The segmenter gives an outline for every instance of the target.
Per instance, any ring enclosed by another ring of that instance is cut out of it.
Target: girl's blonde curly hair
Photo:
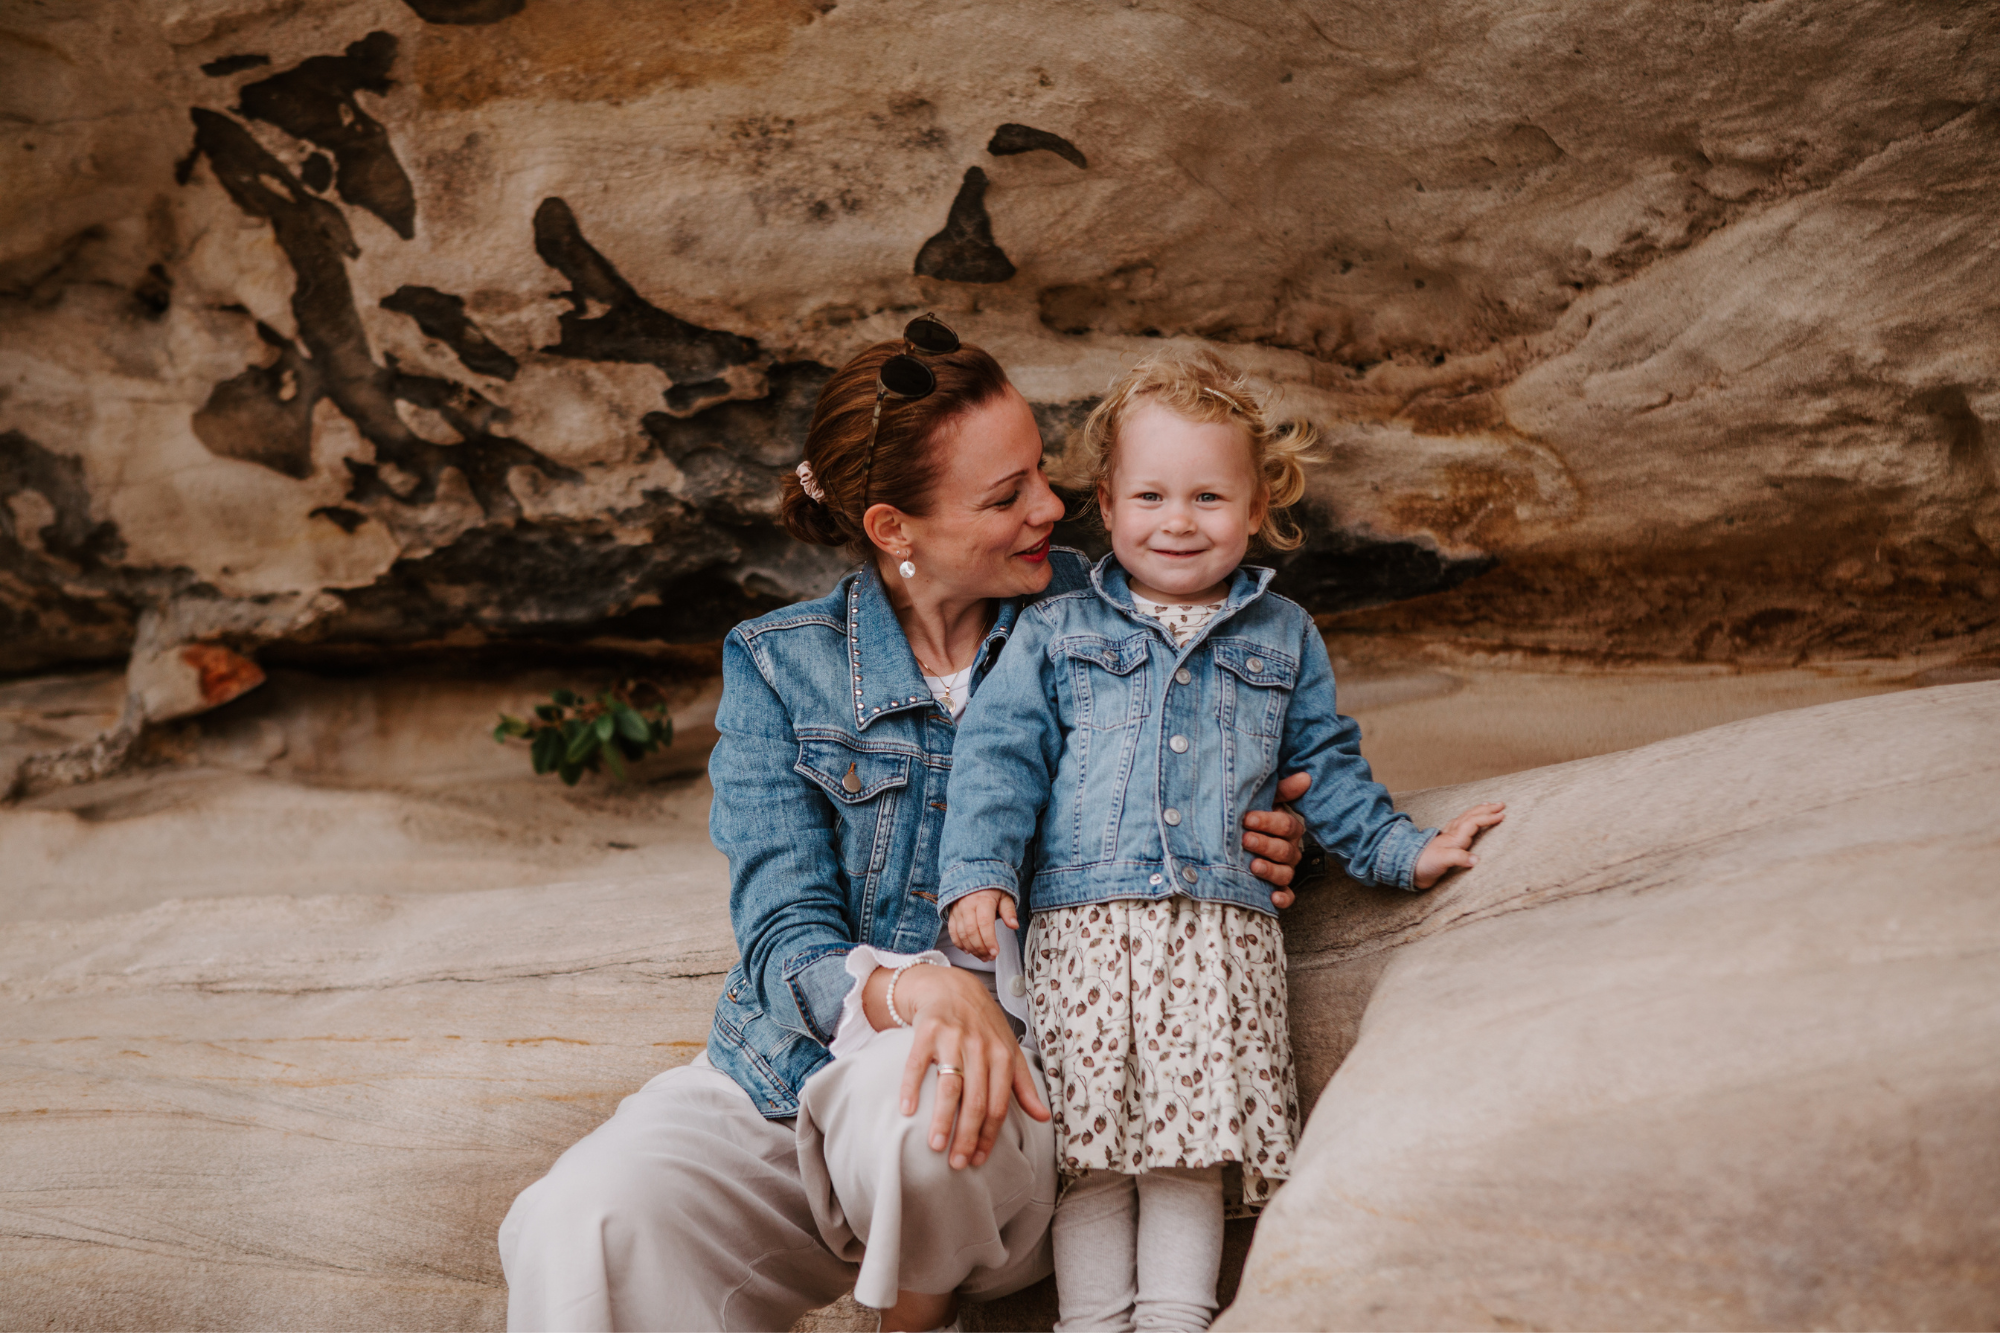
[[[1320,436],[1317,427],[1301,419],[1272,420],[1265,402],[1242,375],[1208,348],[1164,350],[1144,358],[1116,380],[1070,441],[1062,458],[1052,470],[1059,485],[1088,494],[1088,506],[1096,508],[1108,483],[1119,432],[1134,411],[1145,402],[1156,403],[1191,423],[1232,423],[1244,428],[1254,466],[1266,488],[1267,510],[1256,538],[1273,550],[1294,550],[1304,538],[1284,512],[1303,497],[1307,483],[1303,463],[1315,458]]]

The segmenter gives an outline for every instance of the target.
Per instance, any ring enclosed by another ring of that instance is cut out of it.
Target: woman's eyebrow
[[[982,494],[989,494],[1018,480],[1027,475],[1027,469],[1020,469],[998,480],[991,482]]]

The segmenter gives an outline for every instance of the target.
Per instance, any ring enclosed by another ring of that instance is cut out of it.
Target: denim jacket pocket
[[[1069,662],[1071,686],[1075,692],[1078,724],[1096,730],[1111,730],[1135,725],[1149,713],[1148,680],[1149,635],[1141,633],[1118,639],[1092,635],[1066,637],[1052,645],[1053,654]]]
[[[1296,659],[1246,638],[1225,638],[1211,641],[1214,660],[1229,684],[1220,697],[1224,723],[1244,733],[1268,738],[1281,736],[1287,702],[1298,677],[1299,664]]]
[[[840,840],[848,873],[863,876],[880,866],[894,831],[894,796],[885,796],[909,785],[912,757],[904,752],[862,748],[839,738],[802,738],[795,770],[822,789],[834,801],[842,826]]]

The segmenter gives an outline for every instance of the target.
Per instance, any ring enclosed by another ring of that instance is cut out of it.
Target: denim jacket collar
[[[937,707],[890,601],[877,564],[871,559],[850,577],[846,599],[848,649],[856,730],[865,731],[876,718],[913,708]],[[989,664],[1010,633],[1019,614],[1020,598],[999,599],[996,621],[983,640],[974,665]]]
[[[1106,554],[1090,571],[1091,584],[1100,598],[1130,618],[1149,628],[1165,631],[1156,621],[1138,611],[1127,575],[1113,554]],[[1190,647],[1212,629],[1262,596],[1277,572],[1273,568],[1243,565],[1232,573],[1228,592],[1221,607],[1208,623],[1203,633],[1190,642]]]

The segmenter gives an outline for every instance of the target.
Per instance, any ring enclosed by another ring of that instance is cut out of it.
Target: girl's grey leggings
[[[1102,1170],[1089,1172],[1067,1189],[1058,1205],[1052,1229],[1060,1314],[1056,1333],[1086,1330],[1205,1330],[1214,1316],[1223,1236],[1222,1167],[1156,1169],[1137,1176]]]

